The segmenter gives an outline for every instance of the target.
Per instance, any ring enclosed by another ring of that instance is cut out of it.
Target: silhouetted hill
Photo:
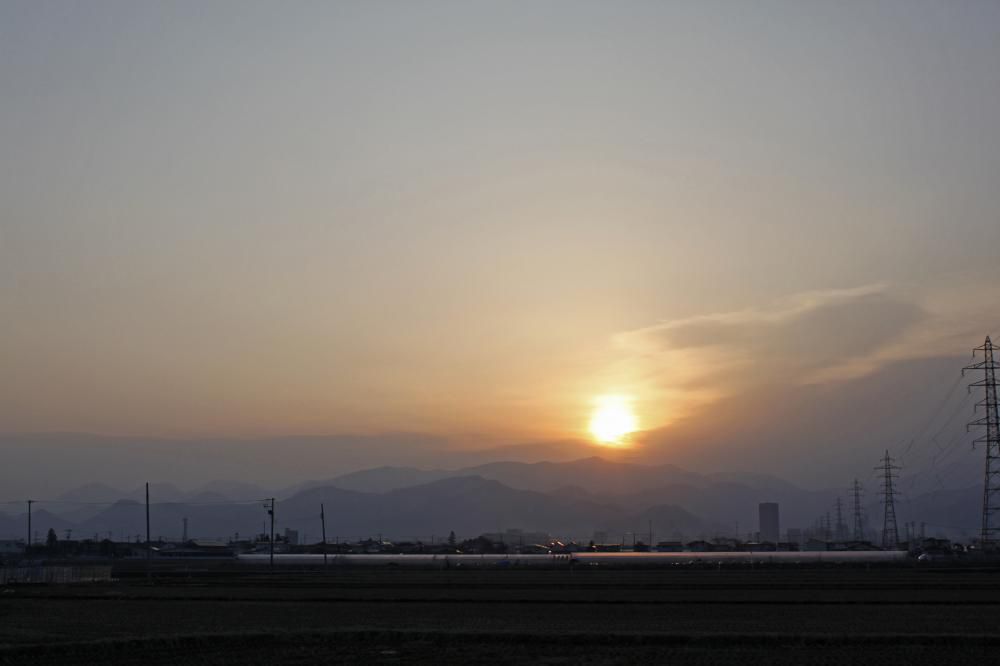
[[[614,462],[596,456],[567,462],[543,462],[535,463],[497,462],[459,470],[460,474],[473,474],[496,480],[516,488],[539,491],[549,491],[564,486],[576,486],[598,495],[617,495],[659,486],[667,482],[707,483],[704,476],[669,465],[644,466],[630,463]]]
[[[125,496],[125,492],[102,483],[86,483],[85,484],[59,495],[56,499],[61,501],[73,503],[78,502],[113,502]]]
[[[648,466],[610,461],[597,456],[564,462],[541,462],[531,463],[504,461],[451,470],[434,469],[426,470],[409,467],[382,467],[351,473],[324,481],[311,481],[298,488],[328,485],[366,492],[386,492],[452,477],[477,476],[498,481],[513,488],[541,492],[551,492],[562,487],[575,487],[598,495],[617,495],[659,486],[666,482],[678,482],[702,484],[710,483],[709,478],[669,465]]]
[[[213,480],[189,492],[188,497],[206,493],[214,494],[230,500],[237,501],[258,499],[272,496],[275,490],[268,490],[257,484],[231,480]]]
[[[463,537],[511,528],[544,531],[560,536],[588,539],[595,530],[607,531],[614,540],[629,532],[645,535],[652,520],[654,533],[668,539],[679,533],[685,538],[737,533],[744,535],[757,529],[757,504],[770,500],[780,504],[782,529],[813,527],[817,518],[832,510],[838,494],[845,502],[845,521],[850,523],[846,490],[807,491],[767,474],[695,474],[671,465],[644,466],[594,457],[565,462],[497,462],[456,470],[387,466],[351,473],[326,481],[309,482],[278,501],[276,525],[279,533],[287,526],[318,539],[320,503],[326,506],[328,536],[354,539],[382,534],[392,538],[427,538],[454,530]],[[151,485],[153,535],[176,538],[181,534],[183,518],[188,517],[191,536],[224,537],[265,532],[267,517],[259,499],[246,496],[265,492],[253,484],[219,481],[186,494],[167,482]],[[88,484],[64,495],[66,504],[36,505],[36,527],[73,528],[77,535],[145,534],[144,487],[125,494],[103,484]],[[974,488],[902,494],[897,509],[902,535],[905,521],[926,520],[928,535],[958,535],[977,524],[981,491]],[[23,516],[0,516],[0,536],[22,538],[26,527]],[[881,526],[881,508],[869,500],[866,510],[869,525]],[[208,488],[228,489],[235,497]],[[99,504],[116,495],[114,504]]]
[[[657,507],[645,513],[627,511],[612,503],[603,503],[572,493],[551,494],[511,488],[503,483],[478,476],[458,476],[382,493],[365,493],[329,486],[309,488],[277,503],[276,523],[279,534],[287,527],[299,530],[302,537],[315,541],[320,533],[320,503],[325,505],[328,537],[356,539],[380,535],[395,539],[429,539],[433,536],[443,537],[453,530],[463,537],[515,528],[587,539],[598,529],[617,534],[635,530],[652,519],[662,523],[662,529],[678,529],[693,534],[705,527],[700,519],[679,507]],[[229,537],[238,532],[247,535],[267,530],[267,516],[261,504],[156,503],[151,508],[153,537],[178,538],[182,529],[182,518],[188,518],[190,536]],[[120,500],[74,527],[75,534],[84,536],[112,534],[145,535],[145,506],[133,500]]]
[[[689,538],[701,535],[707,527],[705,522],[681,507],[670,505],[656,505],[643,510],[636,514],[632,521],[632,532],[636,534],[638,539],[649,542],[648,531],[651,526],[653,533],[653,542]]]
[[[246,536],[263,532],[267,516],[261,505],[233,504],[202,504],[158,503],[151,506],[151,538],[178,539],[182,533],[184,518],[188,518],[188,530],[190,536],[225,538],[232,537],[237,533]],[[122,499],[78,526],[78,531],[82,538],[96,534],[103,536],[110,532],[118,539],[121,533],[130,536],[140,535],[145,539],[145,507],[143,503]]]
[[[440,470],[423,470],[411,467],[400,467],[384,466],[350,473],[332,479],[321,481],[317,480],[304,483],[297,487],[295,492],[313,487],[331,485],[348,490],[355,490],[361,492],[382,493],[401,488],[427,483],[451,476],[459,475],[459,472]]]
[[[326,504],[328,534],[356,538],[380,534],[412,539],[444,535],[453,530],[462,536],[474,536],[484,532],[505,530],[511,528],[550,532],[587,538],[597,529],[619,531],[632,528],[639,518],[614,506],[572,496],[562,496],[511,488],[497,481],[477,476],[460,476],[395,490],[382,494],[360,493],[332,487],[312,488],[298,494],[279,504],[283,520],[304,531],[317,534],[320,501]],[[672,507],[672,523],[694,531],[702,528],[701,520],[677,507]]]
[[[75,525],[44,509],[36,508],[32,512],[32,531],[36,542],[44,542],[50,528],[55,529],[60,539],[64,537],[64,529],[74,527]],[[0,534],[4,538],[27,539],[27,512],[14,516],[0,515]]]

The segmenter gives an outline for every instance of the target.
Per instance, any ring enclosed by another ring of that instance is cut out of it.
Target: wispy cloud
[[[892,294],[886,285],[875,284],[854,288],[799,293],[762,306],[662,322],[614,335],[614,345],[622,353],[623,363],[654,398],[671,404],[674,418],[702,404],[714,402],[726,396],[763,386],[794,385],[840,381],[871,373],[884,364],[898,359],[901,342],[931,316],[921,305]]]
[[[705,355],[715,359],[708,366],[753,363],[759,373],[769,374],[766,370],[810,372],[833,367],[867,356],[899,339],[907,329],[927,317],[921,306],[891,297],[882,284],[851,289],[805,292],[764,307],[669,321],[616,335],[616,344],[625,349],[647,355],[670,354]]]

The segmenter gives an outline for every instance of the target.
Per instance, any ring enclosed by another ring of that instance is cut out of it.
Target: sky
[[[800,473],[858,420],[881,424],[878,434],[856,440],[849,455],[877,457],[885,437],[906,436],[916,401],[936,405],[973,347],[999,331],[1000,4],[993,2],[584,2],[61,2],[2,0],[0,9],[0,433],[73,432],[186,439],[411,433],[442,439],[445,449],[550,441],[589,441],[588,420],[602,396],[626,396],[639,420],[633,457],[705,466],[754,465],[763,454]],[[909,399],[848,400],[901,375]],[[843,403],[843,419],[804,419],[789,431],[790,403],[798,414],[829,415],[826,405]]]

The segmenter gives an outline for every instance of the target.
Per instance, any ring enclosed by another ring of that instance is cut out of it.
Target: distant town
[[[355,540],[309,541],[301,537],[299,531],[287,528],[273,538],[267,533],[224,539],[179,538],[144,541],[141,534],[122,541],[98,535],[73,539],[70,531],[62,538],[51,528],[44,542],[27,545],[24,540],[0,540],[0,555],[7,561],[15,562],[22,559],[139,559],[174,560],[235,558],[241,555],[409,555],[571,555],[575,553],[746,553],[884,551],[871,539],[853,539],[848,536],[846,524],[839,522],[833,527],[824,524],[812,529],[791,528],[781,532],[779,506],[775,503],[761,503],[759,507],[760,529],[745,539],[722,537],[686,541],[681,539],[655,540],[651,532],[645,535],[632,532],[615,540],[607,532],[599,531],[587,542],[561,540],[547,533],[513,529],[460,538],[453,532],[438,538],[390,541],[379,536]],[[965,545],[940,538],[928,537],[915,525],[907,524],[906,539],[895,544],[891,549],[905,551],[914,557],[953,558],[978,551],[978,544]]]

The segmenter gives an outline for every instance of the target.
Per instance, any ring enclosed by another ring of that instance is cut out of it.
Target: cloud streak
[[[668,421],[728,396],[766,386],[813,384],[844,380],[867,375],[900,356],[894,351],[910,333],[931,317],[922,306],[891,294],[886,285],[876,284],[848,289],[802,292],[763,306],[663,322],[614,335],[614,346],[623,354],[623,363],[643,386],[642,392],[656,396],[652,400],[673,405]]]

